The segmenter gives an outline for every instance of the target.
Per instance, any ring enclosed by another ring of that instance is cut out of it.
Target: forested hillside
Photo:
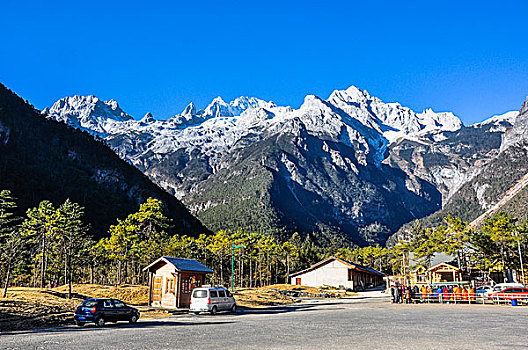
[[[90,134],[75,129],[62,123],[47,119],[30,105],[0,83],[0,189],[9,189],[17,199],[20,214],[28,208],[36,206],[43,200],[47,199],[58,205],[68,198],[86,208],[86,220],[90,225],[92,234],[97,237],[105,235],[110,225],[115,223],[116,218],[124,217],[138,209],[140,204],[150,197],[158,198],[166,204],[168,216],[172,221],[174,232],[195,235],[208,231],[178,200],[154,184],[137,169],[121,159],[102,141],[97,141]]]

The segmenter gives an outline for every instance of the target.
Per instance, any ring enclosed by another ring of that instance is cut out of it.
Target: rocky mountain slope
[[[385,162],[393,167],[400,168],[408,174],[419,177],[433,184],[442,194],[443,204],[446,204],[456,191],[463,185],[479,173],[481,169],[498,155],[502,142],[502,137],[506,130],[510,129],[518,112],[515,111],[492,117],[481,123],[476,124],[453,131],[446,131],[438,130],[411,137],[403,137],[398,139],[390,145],[388,156]]]
[[[149,114],[140,120],[130,119],[113,101],[103,102],[92,96],[84,97],[76,96],[60,100],[45,112],[51,118],[59,120],[103,138],[123,158],[135,165],[157,183],[181,199],[211,229],[242,227],[277,234],[295,231],[342,234],[360,244],[383,243],[389,233],[413,218],[420,218],[439,209],[442,201],[440,192],[430,183],[415,174],[415,166],[395,166],[396,160],[386,161],[392,144],[430,138],[432,134],[455,133],[464,128],[460,120],[451,113],[435,113],[429,109],[419,114],[397,103],[386,103],[353,86],[346,90],[334,91],[327,100],[309,94],[299,109],[281,106],[255,98],[241,97],[230,102],[217,98],[203,110],[198,110],[192,103],[181,113],[166,120],[156,120]]]
[[[514,214],[520,218],[525,218],[528,200],[528,190],[524,185],[523,180],[528,173],[528,98],[519,112],[509,114],[507,122],[513,125],[503,132],[499,148],[495,151],[496,155],[484,165],[477,169],[475,174],[466,181],[450,198],[441,210],[423,219],[424,225],[438,225],[447,214],[458,216],[467,221],[472,221],[492,208],[494,212],[501,210]],[[492,123],[496,122],[495,118]]]
[[[207,232],[206,228],[175,198],[158,187],[137,169],[121,159],[104,143],[96,140],[90,135],[53,120],[46,119],[36,110],[0,83],[0,189],[10,189],[18,199],[21,214],[28,208],[38,205],[40,201],[47,199],[58,205],[68,198],[86,207],[86,218],[92,227],[91,231],[96,236],[104,235],[111,224],[115,224],[117,218],[122,218],[137,210],[140,204],[150,197],[158,198],[166,204],[169,216],[173,221],[175,232],[193,234]],[[95,98],[91,97],[82,99],[71,99],[68,120],[76,126],[85,125],[96,128],[91,118],[93,114],[104,114],[105,119],[124,121],[132,119],[119,109],[114,100],[104,103]],[[84,111],[86,106],[93,107],[91,114],[76,113]],[[96,132],[104,132],[103,128]]]

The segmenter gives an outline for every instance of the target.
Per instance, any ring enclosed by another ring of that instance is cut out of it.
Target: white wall
[[[297,276],[291,277],[291,284],[296,285],[296,278],[301,278],[301,283],[303,286],[320,287],[324,286],[324,285],[337,287],[344,286],[347,288],[353,288],[353,281],[348,281],[348,271],[350,267],[336,260],[316,269]]]

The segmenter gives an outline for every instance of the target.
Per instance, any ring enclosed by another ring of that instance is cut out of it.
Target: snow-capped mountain
[[[53,116],[56,120],[65,122],[75,127],[95,133],[106,135],[107,131],[105,125],[112,121],[117,123],[134,119],[123,111],[115,100],[103,101],[93,95],[85,96],[74,95],[76,96],[61,99],[54,104],[51,108],[43,110],[43,113]]]
[[[421,113],[417,113],[397,103],[384,103],[379,99],[370,95],[353,86],[346,90],[334,91],[326,101],[309,94],[299,109],[288,107],[277,107],[273,102],[269,102],[253,97],[240,97],[227,103],[220,97],[215,98],[204,110],[197,110],[192,102],[180,113],[166,120],[155,121],[150,113],[140,120],[134,120],[119,108],[115,100],[104,102],[93,96],[82,97],[78,96],[64,98],[56,102],[46,113],[55,119],[109,138],[132,133],[134,137],[139,133],[148,136],[148,146],[143,144],[141,151],[150,151],[156,154],[162,154],[180,149],[192,150],[198,147],[206,154],[225,152],[243,137],[253,132],[264,133],[286,131],[292,120],[299,118],[311,133],[330,136],[350,145],[354,142],[359,142],[365,147],[364,151],[365,155],[369,154],[379,163],[383,159],[386,147],[390,142],[402,137],[411,137],[435,130],[448,131],[458,130],[462,125],[461,120],[451,113],[436,113],[429,109]],[[121,155],[138,165],[137,160],[130,157],[126,150],[118,150]],[[136,150],[133,155],[141,153]]]
[[[291,230],[313,231],[332,230],[346,234],[361,243],[383,241],[384,232],[378,237],[366,228],[376,223],[393,230],[406,221],[423,216],[439,208],[441,197],[437,190],[418,177],[395,171],[383,163],[387,157],[389,146],[399,140],[413,140],[432,133],[455,132],[463,127],[462,122],[451,113],[438,113],[428,110],[418,113],[397,103],[386,103],[353,86],[345,90],[334,91],[327,100],[309,94],[298,109],[282,106],[253,97],[241,97],[229,102],[217,97],[204,110],[198,110],[192,102],[179,114],[165,120],[155,120],[149,113],[139,120],[132,119],[111,101],[103,102],[92,96],[60,99],[47,113],[50,117],[90,131],[104,138],[119,155],[135,165],[157,183],[181,199],[212,229],[247,220],[247,211],[252,205],[257,213],[263,205],[270,221],[266,226],[278,232],[285,227]],[[262,217],[253,219],[248,225],[262,230]],[[362,229],[369,234],[361,236]]]

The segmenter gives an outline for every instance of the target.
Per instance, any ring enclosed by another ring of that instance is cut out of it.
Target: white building
[[[291,284],[315,287],[331,286],[338,288],[343,288],[355,290],[362,289],[372,286],[382,285],[385,274],[376,270],[356,264],[348,262],[342,259],[334,257],[330,257],[313,265],[307,269],[291,274]]]

